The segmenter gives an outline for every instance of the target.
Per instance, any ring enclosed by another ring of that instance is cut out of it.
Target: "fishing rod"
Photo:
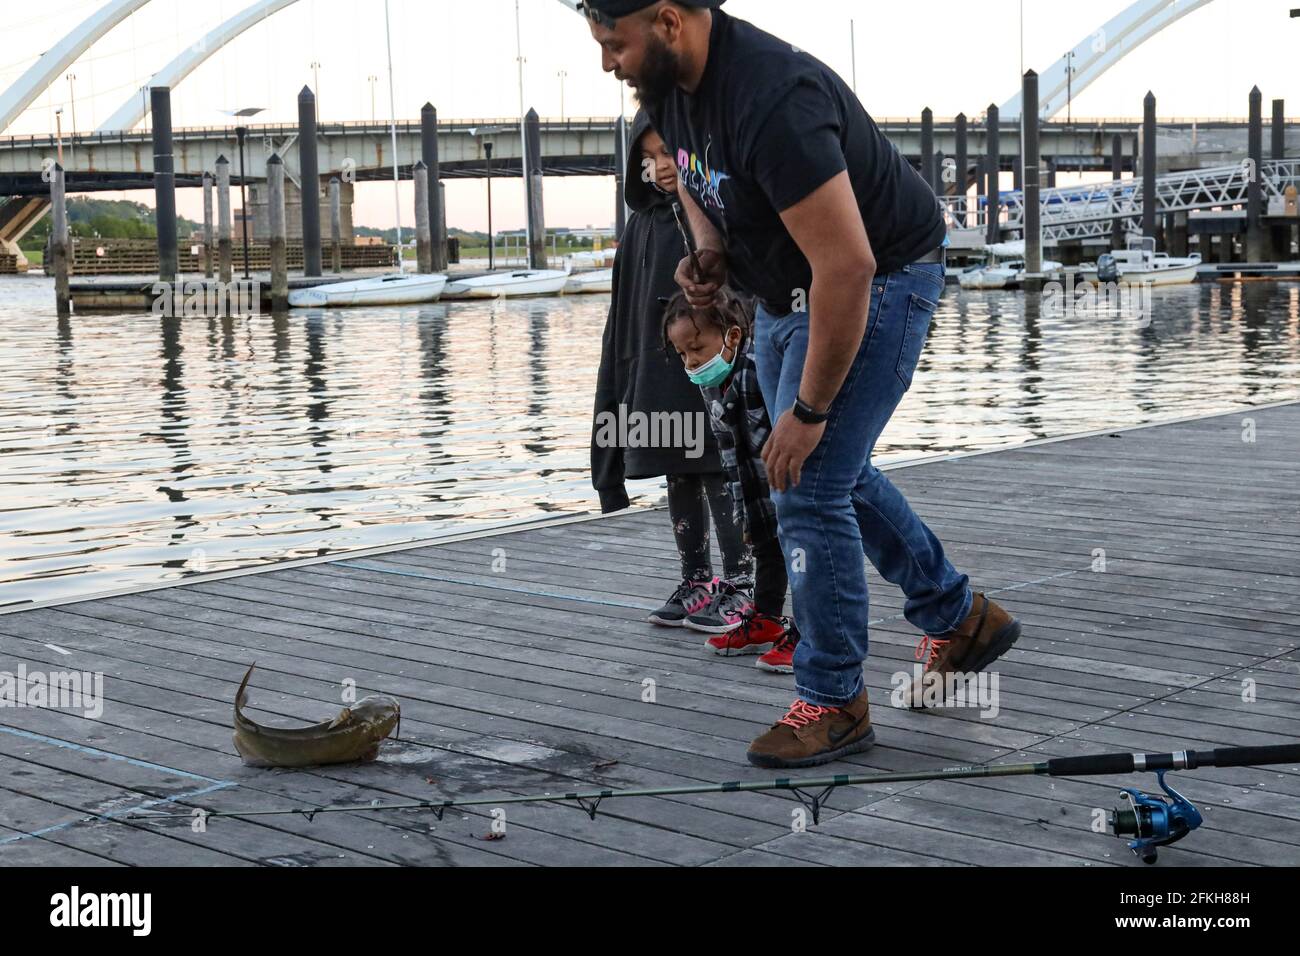
[[[961,766],[921,772],[892,772],[812,778],[794,778],[631,790],[599,790],[439,801],[433,800],[257,810],[202,811],[204,818],[300,815],[311,821],[320,813],[430,810],[440,822],[448,809],[570,801],[576,803],[594,820],[603,800],[633,797],[668,797],[720,793],[791,791],[819,825],[821,809],[830,795],[841,787],[880,784],[1020,776],[1082,777],[1154,772],[1168,799],[1129,788],[1120,791],[1128,806],[1117,808],[1107,821],[1117,837],[1133,836],[1129,848],[1146,863],[1155,863],[1157,848],[1178,842],[1202,824],[1203,818],[1194,806],[1165,782],[1166,772],[1207,768],[1256,767],[1300,762],[1300,744],[1147,754],[1117,753],[1052,758],[1042,762],[986,766]],[[194,818],[192,814],[131,814],[116,819],[147,821]]]
[[[696,281],[702,281],[704,277],[698,254],[685,227],[681,217],[682,207],[679,200],[673,200],[672,205],[672,210],[688,256],[691,260],[693,270]]]

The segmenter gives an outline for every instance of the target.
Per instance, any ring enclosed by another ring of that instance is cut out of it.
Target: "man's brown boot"
[[[1020,635],[1021,625],[998,605],[981,593],[975,593],[969,615],[956,630],[938,637],[925,636],[917,647],[916,660],[926,660],[926,667],[920,679],[913,682],[906,697],[907,705],[913,709],[925,709],[925,685],[941,682],[946,685],[946,676],[953,673],[970,674],[979,673],[1012,648]]]
[[[845,756],[865,750],[874,745],[875,737],[870,721],[867,693],[865,689],[853,702],[838,708],[822,708],[799,699],[794,702],[785,716],[751,744],[747,756],[752,765],[768,768],[805,768],[831,762]]]

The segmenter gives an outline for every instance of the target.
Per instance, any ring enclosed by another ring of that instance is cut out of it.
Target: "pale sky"
[[[851,81],[850,21],[856,24],[858,93],[876,117],[918,116],[927,105],[940,117],[980,113],[991,102],[1003,103],[1018,89],[1020,69],[1018,0],[914,0],[905,4],[840,0],[728,0],[726,10],[807,49]],[[383,0],[298,0],[213,56],[174,91],[173,110],[177,126],[229,124],[221,109],[266,106],[259,120],[293,122],[298,89],[313,84],[312,62],[319,63],[319,94],[323,120],[371,118],[371,75],[376,76],[375,113],[388,119]],[[1266,100],[1286,97],[1290,116],[1300,104],[1300,80],[1294,69],[1300,47],[1300,21],[1287,18],[1293,0],[1217,0],[1152,39],[1075,99],[1074,116],[1140,116],[1142,96],[1153,88],[1161,117],[1243,117],[1251,85],[1259,84]],[[391,0],[398,118],[416,119],[421,104],[431,100],[445,119],[515,117],[520,112],[513,0]],[[66,130],[75,101],[77,128],[91,131],[169,59],[253,0],[154,0],[93,47],[72,69],[75,81],[61,80],[6,132],[10,134],[53,131],[55,109],[63,107]],[[560,117],[562,69],[565,115],[610,117],[620,110],[619,84],[600,70],[599,53],[582,19],[554,0],[520,0],[527,103],[545,117]],[[1025,0],[1024,66],[1043,70],[1125,7],[1129,0]],[[6,22],[0,88],[9,85],[46,49],[105,0],[46,0],[17,8]],[[610,225],[614,208],[613,179],[551,178],[545,183],[548,226]],[[480,181],[448,183],[449,225],[470,229],[486,229],[485,185]],[[391,186],[360,185],[354,215],[356,223],[389,228],[393,222]],[[493,188],[496,228],[523,226],[522,185],[516,180]],[[181,191],[179,211],[196,219],[200,209],[198,191]],[[403,201],[404,226],[411,227],[409,194]],[[129,197],[151,203],[149,193]]]

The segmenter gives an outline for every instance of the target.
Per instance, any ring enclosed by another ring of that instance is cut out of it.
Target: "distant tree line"
[[[101,200],[82,197],[70,197],[67,204],[70,231],[73,237],[115,239],[154,239],[158,235],[155,210],[137,202],[121,200]],[[47,214],[20,242],[20,248],[27,250],[43,250],[49,236],[52,221]],[[183,217],[177,217],[178,233],[183,236],[202,229],[201,225]]]

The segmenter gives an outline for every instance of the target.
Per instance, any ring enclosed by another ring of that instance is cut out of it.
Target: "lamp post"
[[[567,76],[567,71],[561,69],[557,74],[560,81],[560,89],[561,121],[565,120],[566,116],[565,111],[565,80]]]
[[[70,153],[75,160],[75,135],[78,128],[76,116],[75,101],[75,82],[77,78],[75,74],[70,72],[66,76],[69,86],[69,90],[71,114],[71,124],[70,133],[73,141],[70,145]]]
[[[318,125],[320,120],[320,110],[319,106],[320,102],[319,70],[322,65],[317,61],[312,61],[310,67],[313,72],[313,86],[312,88],[315,99],[315,115]]]
[[[372,74],[367,77],[367,80],[370,85],[371,98],[372,102],[372,123],[377,122],[377,117],[375,101],[375,86],[378,81],[378,77]]]
[[[1067,124],[1072,124],[1072,80],[1074,71],[1073,64],[1076,54],[1072,49],[1067,55]]]
[[[245,159],[245,143],[249,129],[241,124],[235,128],[238,143],[239,157],[239,169],[241,204],[242,235],[244,270],[244,279],[250,279],[247,193],[246,188]],[[236,110],[223,110],[226,115],[242,119],[246,119],[262,112],[264,108],[255,108],[250,107]]]

